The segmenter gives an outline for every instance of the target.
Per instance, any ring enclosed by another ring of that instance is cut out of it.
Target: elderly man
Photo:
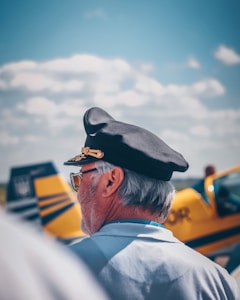
[[[182,299],[186,300],[211,299],[238,299],[236,282],[222,268],[177,240],[162,224],[168,215],[175,189],[169,181],[174,171],[184,172],[188,169],[188,164],[182,155],[172,149],[158,137],[145,129],[118,121],[102,109],[95,107],[88,110],[84,116],[84,125],[87,136],[82,153],[68,160],[65,164],[82,167],[79,173],[71,173],[71,183],[77,192],[77,197],[82,209],[82,229],[90,236],[70,246],[71,250],[87,264],[102,284],[112,299],[117,300],[166,299]]]

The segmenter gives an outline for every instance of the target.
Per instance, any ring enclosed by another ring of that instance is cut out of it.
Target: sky
[[[97,106],[106,110],[116,119],[146,128],[161,138],[171,147],[183,154],[190,166],[186,173],[175,173],[175,178],[202,177],[204,168],[209,163],[215,164],[218,170],[224,170],[239,164],[240,134],[240,1],[236,0],[120,0],[40,0],[0,0],[0,182],[7,182],[11,167],[53,161],[57,169],[68,179],[69,167],[63,166],[63,162],[80,152],[86,138],[82,120],[84,112],[90,107]]]

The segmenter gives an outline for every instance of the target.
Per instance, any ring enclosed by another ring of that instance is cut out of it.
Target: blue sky
[[[182,153],[190,163],[189,171],[181,176],[201,176],[204,166],[208,163],[214,163],[219,170],[225,169],[239,163],[240,137],[240,16],[240,2],[236,0],[214,0],[208,1],[146,0],[124,1],[108,0],[48,0],[36,1],[0,0],[0,164],[1,170],[0,181],[7,181],[10,166],[27,164],[49,160],[53,160],[60,172],[66,177],[70,169],[62,166],[62,162],[80,151],[85,138],[82,126],[82,116],[85,110],[92,106],[101,106],[118,119],[145,127],[158,135],[174,148]]]

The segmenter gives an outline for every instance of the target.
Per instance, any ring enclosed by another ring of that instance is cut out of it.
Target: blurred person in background
[[[0,248],[0,300],[80,300],[107,300],[108,298],[99,286],[86,266],[62,246],[50,238],[47,238],[38,232],[29,227],[29,225],[13,216],[0,209],[0,239],[1,243]]]
[[[205,180],[207,177],[216,173],[216,167],[214,165],[210,164],[204,168],[204,177],[195,183],[192,187],[194,189],[199,193],[206,203],[208,203],[208,200],[207,195],[205,191]]]

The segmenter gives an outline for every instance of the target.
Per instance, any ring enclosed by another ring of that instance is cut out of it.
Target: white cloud
[[[0,90],[4,90],[7,89],[7,86],[5,81],[0,79]]]
[[[144,93],[153,94],[160,96],[163,95],[165,89],[161,83],[154,79],[144,74],[143,74],[139,73],[141,74],[136,74],[134,88],[140,92],[140,93]]]
[[[43,97],[35,97],[30,99],[29,99],[23,103],[20,103],[18,106],[19,109],[29,114],[44,115],[55,115],[58,109],[57,105],[53,102]]]
[[[208,137],[212,134],[210,134],[210,130],[207,126],[201,125],[197,126],[193,126],[190,130],[190,134],[191,133],[197,137]]]
[[[217,80],[213,78],[206,78],[189,85],[182,85],[170,84],[166,86],[164,90],[164,94],[166,94],[173,95],[177,97],[186,96],[210,97],[211,97],[224,95],[223,94],[225,93],[225,89],[223,85]]]
[[[213,78],[209,78],[197,82],[192,85],[191,87],[193,95],[205,96],[209,97],[213,96],[220,96],[224,94],[225,94],[225,89],[223,85],[217,80]]]
[[[42,143],[46,143],[46,139],[45,138],[34,135],[26,135],[23,137],[23,141],[26,143],[30,143],[30,144],[34,143],[38,144]]]
[[[54,86],[56,90],[57,82],[53,80],[47,76],[42,74],[34,74],[34,72],[32,73],[19,73],[15,75],[9,83],[10,87],[17,88],[22,88],[22,87],[31,91],[40,91],[48,88],[49,87],[53,88]]]
[[[240,125],[240,109],[224,109],[226,110],[214,111],[212,112],[211,117],[213,121],[220,125],[214,127],[214,130],[216,137],[223,139],[227,136],[227,137],[231,137],[232,140],[238,140],[240,145],[240,138],[239,140],[240,134],[240,129],[239,131]],[[224,122],[221,126],[220,121]]]
[[[190,57],[187,62],[187,67],[194,69],[200,69],[201,67],[200,63],[194,58],[192,57]]]
[[[0,145],[16,145],[19,141],[19,137],[17,136],[15,136],[6,131],[1,131],[0,134]]]
[[[63,114],[66,115],[67,118],[78,117],[80,116],[78,115],[83,115],[85,111],[87,108],[87,106],[85,106],[86,102],[86,100],[85,99],[77,98],[73,98],[69,99],[66,99],[65,101],[58,105],[58,109],[59,113],[63,115]],[[75,118],[74,121],[75,123]]]
[[[189,69],[199,70],[202,67],[201,64],[195,57],[191,56],[192,57],[188,57],[188,58],[185,62],[181,63],[172,63],[168,65],[168,69],[171,70],[172,73],[178,73],[184,70]]]
[[[43,74],[35,74],[35,72],[31,72],[33,73],[17,73],[9,83],[9,86],[17,89],[18,88],[22,88],[27,89],[30,91],[36,91],[49,90],[55,93],[59,93],[64,91],[67,92],[74,92],[79,91],[83,88],[83,84],[81,80],[60,80],[52,78],[51,75]]]
[[[172,82],[165,84],[161,82],[150,73],[154,66],[142,63],[136,65],[120,58],[107,59],[92,55],[82,55],[78,54],[68,58],[60,58],[43,62],[36,62],[26,61],[7,64],[1,67],[0,98],[0,157],[13,157],[4,161],[5,173],[9,163],[14,164],[20,161],[24,163],[38,159],[58,159],[58,164],[62,167],[62,161],[78,152],[84,142],[85,136],[83,130],[82,117],[87,108],[94,106],[99,106],[105,109],[115,117],[127,122],[138,124],[154,132],[168,142],[172,147],[186,155],[193,165],[197,160],[198,166],[204,164],[207,159],[212,157],[220,165],[224,163],[221,156],[228,157],[227,161],[233,162],[238,158],[237,154],[240,137],[239,127],[240,121],[240,109],[210,110],[205,104],[205,98],[225,99],[226,89],[220,81],[215,78],[204,78],[190,83],[180,84]]]
[[[164,130],[160,133],[159,134],[161,135],[162,139],[166,140],[170,143],[173,144],[190,143],[191,141],[188,136],[178,131],[174,130],[173,130],[168,129]]]
[[[155,70],[155,66],[153,64],[149,63],[144,63],[146,64],[141,64],[139,69],[143,72],[149,73],[154,71]]]
[[[117,91],[121,83],[129,77],[131,76],[132,68],[127,62],[121,59],[102,59],[98,57],[89,55],[76,55],[66,59],[56,59],[52,61],[48,61],[41,63],[29,63],[32,68],[26,68],[27,63],[20,63],[8,64],[0,68],[0,72],[3,78],[0,83],[0,90],[6,90],[7,87],[15,89],[24,89],[33,92],[38,92],[46,90],[53,93],[57,93],[68,92],[72,93],[81,92],[84,88],[99,92],[110,92]]]
[[[2,83],[2,90],[7,87],[15,89],[24,89],[33,92],[44,92],[44,90],[53,93],[58,93],[67,92],[72,93],[89,91],[93,94],[97,94],[116,93],[120,92],[123,87],[125,82],[129,81],[130,85],[127,89],[135,89],[143,93],[147,93],[158,96],[166,95],[177,96],[196,95],[200,97],[222,95],[226,92],[223,86],[218,80],[211,78],[203,79],[190,85],[185,85],[169,84],[164,86],[155,79],[145,73],[145,68],[142,72],[143,63],[140,67],[131,65],[127,62],[121,59],[103,59],[92,55],[76,55],[66,59],[60,59],[39,63],[31,63],[31,69],[26,71],[26,63],[20,62],[3,66],[0,70],[3,76]],[[128,102],[123,99],[124,104]],[[141,100],[139,104],[143,103]],[[124,93],[127,95],[130,93]],[[3,75],[8,74],[8,76]]]
[[[239,64],[240,62],[240,54],[237,53],[234,49],[227,47],[223,45],[221,45],[215,50],[214,55],[214,57],[223,63],[223,64],[228,65],[232,65]]]
[[[96,72],[103,69],[103,67],[107,61],[99,57],[91,55],[85,54],[81,54],[83,55],[73,55],[72,57],[68,58],[60,58],[44,62],[39,64],[38,67],[40,70],[45,72],[47,71],[59,73],[86,73]]]
[[[26,60],[24,61],[23,61],[12,63],[7,64],[2,67],[0,71],[0,74],[6,71],[9,72],[14,72],[14,73],[19,71],[28,70],[34,70],[36,68],[37,64],[36,62]]]
[[[129,108],[142,106],[144,103],[148,103],[149,102],[146,96],[141,94],[136,91],[132,90],[129,90],[125,91],[121,91],[121,92],[114,95],[109,96],[107,95],[98,95],[97,93],[94,100],[96,105],[100,106],[103,105],[107,107],[113,107],[120,104],[129,107]]]

